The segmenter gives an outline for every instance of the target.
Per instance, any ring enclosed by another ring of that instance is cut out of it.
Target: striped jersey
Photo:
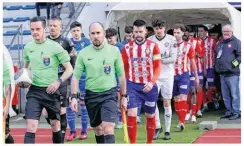
[[[214,60],[216,49],[216,41],[210,37],[207,37],[204,41],[203,39],[204,44],[205,54],[206,61],[205,65],[206,69],[213,68],[214,68]]]
[[[155,67],[154,65],[154,61],[159,60],[161,59],[159,50],[158,45],[154,42],[150,40],[146,39],[146,41],[145,42],[141,44],[137,44],[134,40],[129,42],[123,47],[122,52],[122,57],[124,62],[125,74],[127,79],[132,82],[137,83],[146,83],[151,82],[153,77],[155,73],[154,72]]]

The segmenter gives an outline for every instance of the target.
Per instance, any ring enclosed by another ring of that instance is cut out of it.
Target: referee
[[[95,22],[90,25],[89,30],[91,40],[92,44],[80,51],[77,57],[76,63],[71,85],[72,85],[72,97],[71,106],[72,110],[77,111],[77,89],[79,81],[83,71],[85,70],[86,78],[86,91],[85,102],[90,120],[90,125],[94,127],[96,140],[97,143],[115,143],[114,129],[117,116],[117,103],[118,99],[116,87],[117,85],[115,75],[116,74],[118,75],[122,96],[122,105],[126,108],[127,104],[126,85],[124,69],[122,58],[119,50],[116,46],[109,45],[105,39],[105,32],[104,28],[102,24],[98,22]]]
[[[60,17],[56,16],[54,17],[52,17],[49,23],[50,36],[49,34],[48,38],[50,39],[57,42],[58,43],[63,47],[63,49],[67,51],[70,56],[71,60],[70,62],[73,68],[74,66],[76,56],[73,55],[74,47],[74,46],[71,40],[61,35],[62,27],[62,21]],[[67,126],[66,109],[68,107],[69,103],[68,99],[71,95],[71,89],[70,85],[71,83],[70,79],[68,79],[60,85],[59,89],[61,96],[61,101],[60,120],[62,136],[62,144],[64,141],[64,139]],[[64,72],[65,68],[61,65],[60,64],[58,71],[58,76],[61,77]]]
[[[35,17],[30,20],[30,26],[31,32],[33,39],[31,42],[27,43],[24,49],[24,68],[26,68],[30,65],[33,77],[33,82],[26,96],[27,101],[25,109],[25,115],[27,122],[27,129],[25,134],[24,143],[35,143],[35,133],[37,129],[42,110],[44,108],[46,109],[49,117],[52,121],[51,122],[53,134],[53,143],[62,143],[62,137],[60,129],[60,93],[58,89],[60,85],[68,79],[72,75],[73,69],[70,63],[70,58],[67,52],[57,43],[45,37],[46,24],[46,20],[40,17]],[[65,70],[62,76],[58,78],[58,70],[59,64],[62,64]]]

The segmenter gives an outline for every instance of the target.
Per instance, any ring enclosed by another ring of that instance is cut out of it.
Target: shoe
[[[137,116],[137,123],[141,123],[141,117]]]
[[[185,126],[182,122],[180,125],[180,131],[183,131],[185,128]]]
[[[181,125],[180,123],[180,121],[176,127],[177,128],[179,129]]]
[[[80,140],[84,140],[88,138],[88,137],[87,133],[81,133],[80,137],[79,138]]]
[[[202,110],[201,111],[202,113],[208,110],[208,105],[206,104],[204,104]]]
[[[196,116],[194,115],[192,115],[191,120],[192,123],[196,123]]]
[[[202,113],[201,110],[198,110],[197,113],[197,117],[200,118],[202,117]]]
[[[66,137],[67,142],[68,141],[71,141],[75,139],[76,137],[76,133],[70,133],[70,135]]]
[[[220,119],[224,119],[232,117],[232,114],[226,114],[222,116],[221,115]]]
[[[159,139],[158,138],[161,132],[162,133],[163,132],[163,128],[162,127],[157,129],[156,128],[155,133],[153,137],[153,140]]]
[[[122,127],[122,122],[118,122],[115,128],[116,129],[121,129]]]
[[[216,110],[219,109],[219,103],[217,99],[213,99],[214,106]]]
[[[191,117],[190,113],[189,113],[187,114],[186,115],[185,120],[188,121],[189,121]]]
[[[241,117],[240,116],[239,114],[235,114],[233,115],[228,119],[231,120],[235,120]]]
[[[169,132],[165,132],[165,135],[163,139],[166,140],[170,140],[171,138],[170,133]]]

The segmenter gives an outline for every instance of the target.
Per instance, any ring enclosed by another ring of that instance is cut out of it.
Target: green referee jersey
[[[77,58],[73,75],[73,77],[79,80],[81,76],[83,71],[85,71],[86,79],[86,89],[91,91],[94,92],[103,92],[117,86],[115,75],[115,73],[119,76],[123,75],[124,73],[124,68],[121,54],[118,48],[114,46],[110,45],[106,42],[105,41],[104,47],[101,49],[95,49],[92,44],[88,46],[79,52]]]
[[[33,75],[33,82],[32,84],[39,87],[47,87],[56,80],[58,79],[58,65],[70,61],[70,58],[66,50],[63,49],[61,45],[54,41],[46,38],[45,42],[41,43],[42,44],[37,44],[34,40],[30,42],[25,46],[24,51],[24,59],[25,61],[30,63],[32,75]]]

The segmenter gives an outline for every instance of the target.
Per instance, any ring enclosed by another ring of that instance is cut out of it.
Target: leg
[[[74,113],[70,107],[67,107],[67,118],[68,124],[70,128],[70,134],[66,139],[66,140],[71,141],[76,137],[76,133],[75,122],[76,116],[75,111]]]
[[[240,86],[239,81],[239,76],[232,76],[227,78],[230,90],[230,93],[232,98],[232,102],[231,102],[232,104],[233,118],[230,119],[233,120],[237,118],[240,116],[240,97],[239,84]],[[236,118],[234,118],[235,116]]]
[[[128,119],[127,124],[128,134],[130,141],[130,143],[136,143],[137,133],[137,123],[136,119],[137,115],[137,108],[131,108],[131,107],[127,109],[128,118],[127,121]],[[131,100],[131,97],[130,98]]]
[[[88,118],[88,115],[87,110],[85,105],[84,100],[80,100],[81,117],[81,127],[82,127],[80,139],[82,140],[87,139],[88,136],[87,135]]]
[[[37,16],[40,16],[40,7],[39,3],[34,4],[36,5],[36,10]]]
[[[222,94],[224,102],[226,109],[225,116],[230,117],[232,113],[231,103],[231,99],[230,88],[228,88],[227,80],[226,77],[222,76],[219,78],[221,78],[221,82]]]
[[[203,103],[203,99],[205,98],[204,95],[204,80],[203,73],[198,73],[200,85],[197,87],[196,86],[197,93],[197,97],[196,102],[197,100],[196,105],[197,117],[202,117],[201,107]]]
[[[49,21],[50,17],[50,14],[51,4],[49,3],[48,2],[46,6],[47,14],[47,18]]]
[[[14,143],[14,139],[13,138],[10,134],[9,123],[9,119],[10,117],[9,114],[6,120],[6,121],[5,125],[6,123],[5,130],[5,144],[13,144]]]
[[[69,10],[70,14],[69,13],[69,18],[72,18],[73,14],[74,16],[75,10],[74,3],[73,2],[69,2],[68,5]]]
[[[97,144],[105,143],[104,142],[104,133],[102,125],[102,122],[100,125],[94,128],[95,132],[95,135]]]

